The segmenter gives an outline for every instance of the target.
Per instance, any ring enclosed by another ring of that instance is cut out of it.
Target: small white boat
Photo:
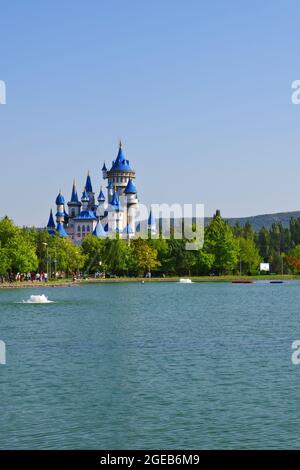
[[[188,284],[192,283],[192,280],[187,278],[180,278],[179,281],[179,283]]]

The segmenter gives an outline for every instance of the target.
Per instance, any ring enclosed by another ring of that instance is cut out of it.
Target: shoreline
[[[119,283],[133,283],[142,282],[146,283],[165,282],[178,282],[181,277],[177,276],[169,277],[162,278],[156,277],[150,278],[137,277],[133,278],[129,277],[109,278],[103,279],[83,279],[74,281],[72,280],[50,281],[46,282],[34,281],[3,283],[0,284],[0,289],[13,289],[24,288],[22,289],[43,288],[70,287],[92,284]],[[190,278],[194,283],[201,282],[230,282],[238,280],[250,280],[254,281],[267,280],[300,280],[300,275],[278,275],[246,276],[238,276],[229,275],[225,276],[183,276],[182,278]]]

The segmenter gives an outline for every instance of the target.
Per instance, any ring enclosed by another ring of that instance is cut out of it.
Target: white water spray
[[[43,294],[41,295],[31,295],[29,299],[27,300],[23,300],[22,304],[23,303],[35,304],[39,304],[44,303],[42,304],[49,303],[53,303],[53,301],[48,300],[48,297]]]

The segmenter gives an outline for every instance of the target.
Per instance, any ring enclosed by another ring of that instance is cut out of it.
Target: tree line
[[[250,224],[230,226],[217,211],[213,218],[205,228],[203,248],[193,251],[186,251],[185,246],[186,240],[173,238],[166,239],[162,236],[155,239],[134,239],[129,242],[121,239],[101,239],[91,235],[87,235],[80,246],[76,246],[68,239],[49,235],[47,230],[38,230],[34,228],[18,228],[8,216],[0,219],[0,275],[3,280],[13,278],[18,273],[48,272],[50,277],[54,277],[59,273],[67,277],[80,274],[86,276],[98,274],[107,276],[144,276],[150,273],[154,276],[189,276],[238,274],[245,275],[254,275],[259,273],[260,262],[270,262],[271,273],[300,274],[300,219],[291,219],[288,228],[279,223],[273,223],[270,229],[263,227],[256,233]]]

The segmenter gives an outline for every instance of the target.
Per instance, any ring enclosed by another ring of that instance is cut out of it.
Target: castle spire
[[[105,201],[105,197],[102,189],[102,185],[100,188],[100,192],[98,197],[98,201],[100,202],[104,202]]]
[[[55,234],[55,228],[56,228],[53,215],[52,209],[50,209],[50,213],[48,222],[47,226],[47,230],[50,236]]]
[[[92,193],[93,191],[92,187],[91,178],[88,170],[87,176],[85,188],[87,192],[88,193]]]
[[[71,198],[71,202],[73,203],[77,203],[79,202],[78,197],[76,186],[76,183],[74,178],[73,182]]]

